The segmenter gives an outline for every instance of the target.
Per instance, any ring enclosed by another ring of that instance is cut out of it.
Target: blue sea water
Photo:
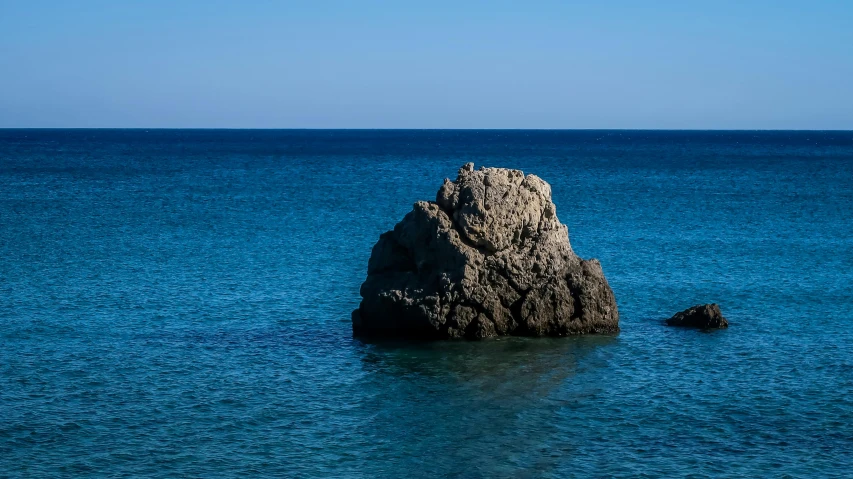
[[[850,477],[853,462],[853,132],[497,131],[0,130],[0,477],[319,477],[364,478],[437,477],[469,478],[658,477]],[[351,338],[350,321],[373,243],[419,200],[433,198],[443,179],[466,163],[517,168],[550,181],[558,211],[578,255],[599,258],[618,301],[622,331],[619,335],[547,339],[512,338],[479,342],[366,342]],[[681,309],[703,302],[718,302],[732,326],[711,333],[665,327],[662,320]]]

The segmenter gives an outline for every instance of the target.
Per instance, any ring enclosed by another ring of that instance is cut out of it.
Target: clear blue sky
[[[853,0],[771,1],[441,1],[173,1],[88,1],[0,0],[0,127],[219,127],[252,128],[593,128],[853,129]]]

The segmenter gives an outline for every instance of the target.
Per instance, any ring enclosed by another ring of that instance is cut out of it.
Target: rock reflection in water
[[[598,385],[575,381],[580,362],[584,369],[606,367],[607,347],[619,341],[617,336],[585,336],[553,339],[506,338],[481,342],[364,342],[362,351],[363,386],[370,384],[371,394],[363,396],[359,409],[369,413],[369,419],[359,427],[358,434],[383,458],[385,453],[398,455],[387,460],[421,464],[423,475],[444,474],[456,468],[463,468],[469,472],[479,470],[516,472],[521,465],[533,474],[553,470],[556,464],[545,449],[560,443],[559,436],[565,434],[554,426],[557,412],[574,402],[593,399],[601,389]],[[494,464],[495,450],[509,460],[505,465]]]

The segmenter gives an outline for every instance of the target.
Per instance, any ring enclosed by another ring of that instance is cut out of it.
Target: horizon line
[[[328,128],[308,127],[285,127],[281,128],[271,127],[6,127],[0,126],[0,130],[138,130],[142,131],[159,130],[203,130],[220,131],[224,130],[233,131],[368,131],[611,131],[615,132],[624,131],[664,131],[671,132],[675,131],[692,132],[830,132],[853,132],[853,128],[849,129],[832,129],[810,128],[797,129],[773,128],[383,128],[366,128],[332,127]]]

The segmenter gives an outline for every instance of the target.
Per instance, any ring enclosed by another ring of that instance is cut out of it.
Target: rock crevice
[[[501,335],[558,336],[589,333],[613,333],[618,331],[618,312],[614,297],[597,260],[581,260],[571,249],[567,228],[558,220],[548,184],[534,175],[524,175],[521,171],[497,168],[481,168],[476,171],[470,162],[461,168],[455,181],[446,180],[439,190],[435,202],[419,201],[394,229],[381,235],[368,261],[368,276],[361,288],[362,303],[353,314],[353,330],[356,335],[398,336],[434,339],[463,337],[475,339]]]

